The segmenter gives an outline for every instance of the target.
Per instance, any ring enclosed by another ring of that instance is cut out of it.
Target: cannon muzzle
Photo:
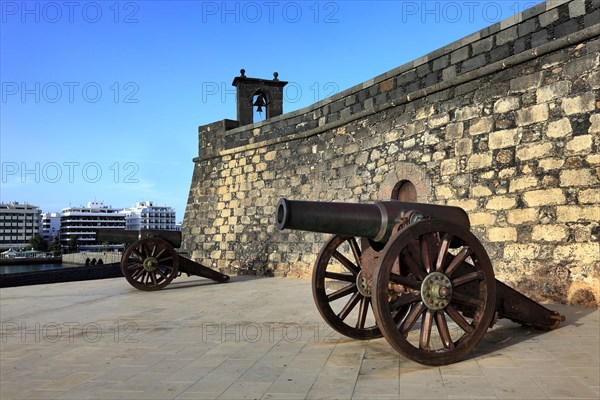
[[[394,227],[412,212],[410,217],[413,221],[428,218],[452,222],[469,230],[470,225],[469,218],[465,211],[458,207],[433,205],[428,204],[393,201],[378,202],[369,204],[365,203],[343,203],[300,201],[294,201],[281,198],[276,205],[275,224],[279,230],[288,229],[362,237],[371,239],[377,242],[386,242],[389,238]]]

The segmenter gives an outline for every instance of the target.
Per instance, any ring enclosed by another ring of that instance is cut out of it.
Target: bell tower
[[[232,85],[236,87],[237,91],[237,118],[240,127],[254,122],[254,107],[257,107],[257,111],[262,112],[263,108],[266,109],[266,119],[283,114],[283,88],[288,82],[278,80],[278,73],[274,72],[272,80],[246,77],[244,69],[240,69],[240,76],[234,78]]]

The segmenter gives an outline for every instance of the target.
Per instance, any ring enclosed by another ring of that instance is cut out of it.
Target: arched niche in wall
[[[431,188],[431,181],[425,170],[411,163],[398,163],[393,170],[388,173],[385,177],[379,188],[378,197],[379,200],[396,200],[416,202],[429,203],[432,197]]]

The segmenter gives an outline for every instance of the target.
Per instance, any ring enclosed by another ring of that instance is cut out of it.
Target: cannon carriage
[[[318,310],[327,323],[338,332],[355,339],[369,339],[384,336],[394,349],[411,360],[428,365],[443,365],[455,362],[469,355],[498,318],[507,318],[521,324],[544,330],[555,329],[565,318],[558,313],[550,310],[495,279],[491,262],[483,246],[470,230],[469,217],[462,208],[395,201],[361,204],[296,201],[280,199],[276,207],[275,224],[278,229],[292,229],[333,234],[318,254],[312,277],[313,296]]]
[[[141,230],[103,229],[97,231],[96,236],[99,241],[103,241],[129,244],[124,251],[121,260],[121,272],[128,282],[134,287],[140,290],[147,291],[159,290],[167,286],[174,279],[184,273],[210,279],[220,283],[229,281],[230,277],[194,261],[193,261],[176,251],[181,245],[181,232],[164,230]]]

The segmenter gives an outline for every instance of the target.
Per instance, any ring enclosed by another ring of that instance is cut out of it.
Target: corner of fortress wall
[[[199,261],[230,273],[271,274],[293,277],[308,277],[325,235],[292,231],[276,231],[273,222],[274,206],[280,197],[310,200],[360,202],[389,199],[398,182],[409,180],[416,188],[418,201],[460,206],[469,213],[473,230],[488,251],[498,278],[536,299],[600,306],[600,38],[600,2],[595,0],[548,1],[311,106],[255,124],[237,127],[236,121],[223,120],[199,128],[199,146],[183,225],[184,247]]]

